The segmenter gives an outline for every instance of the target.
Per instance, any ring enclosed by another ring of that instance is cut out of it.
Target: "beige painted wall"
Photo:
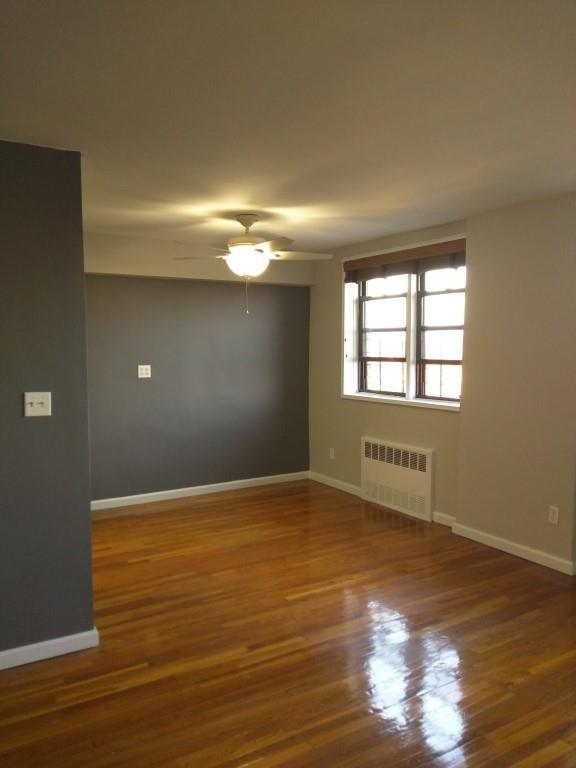
[[[463,402],[460,419],[458,523],[568,559],[573,557],[576,439],[576,193],[507,208],[471,218],[467,225],[467,253],[468,281],[464,365]],[[558,528],[546,523],[546,510],[549,504],[561,507]]]
[[[342,258],[451,237],[465,232],[463,222],[379,239],[340,249],[337,261],[316,265],[316,284],[312,287],[310,373],[310,416],[311,470],[356,486],[360,485],[360,439],[362,435],[369,435],[435,449],[437,462],[435,507],[438,512],[454,516],[456,509],[456,497],[459,413],[392,404],[354,401],[341,398],[342,312]],[[329,450],[332,446],[335,450],[335,460],[329,460]]]
[[[576,558],[576,193],[505,208],[450,225],[390,237],[341,249],[336,263],[318,265],[312,295],[310,377],[311,470],[354,485],[360,484],[360,436],[369,434],[437,450],[436,511],[457,517],[457,523],[568,560]],[[416,244],[460,234],[467,231],[468,280],[462,410],[458,413],[414,408],[409,406],[353,401],[341,399],[342,281],[341,258]],[[545,513],[549,504],[561,507],[559,527],[548,525]],[[335,448],[335,460],[329,460],[329,447]]]

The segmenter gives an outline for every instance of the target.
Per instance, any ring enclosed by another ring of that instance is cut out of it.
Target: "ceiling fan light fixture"
[[[269,258],[260,250],[249,244],[235,244],[229,246],[230,253],[226,258],[226,262],[231,271],[240,277],[247,278],[256,277],[262,274],[269,264]]]

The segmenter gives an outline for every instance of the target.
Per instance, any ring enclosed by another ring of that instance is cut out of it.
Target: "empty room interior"
[[[574,0],[0,0],[0,767],[19,768],[576,768],[576,4]]]

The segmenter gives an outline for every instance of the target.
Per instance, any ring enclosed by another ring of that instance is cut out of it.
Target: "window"
[[[374,264],[373,258],[346,263],[344,394],[361,394],[402,398],[408,400],[459,402],[461,394],[466,272],[462,250],[458,240],[459,250],[456,257],[451,253],[440,253],[433,257],[421,257],[418,249],[412,249],[407,260],[396,258],[392,263]]]
[[[402,396],[406,395],[406,354],[409,316],[408,311],[409,275],[399,275],[387,278],[376,278],[360,282],[359,309],[359,335],[358,339],[359,361],[359,391]]]
[[[416,351],[416,397],[444,400],[460,400],[462,373],[462,359],[464,323],[466,266],[453,269],[442,269],[426,271],[417,276]]]

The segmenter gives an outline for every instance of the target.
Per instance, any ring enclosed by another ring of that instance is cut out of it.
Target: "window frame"
[[[427,296],[438,296],[456,294],[463,294],[465,298],[467,285],[461,289],[446,289],[442,291],[427,291],[425,286],[427,273],[434,270],[425,270],[416,276],[416,298],[415,327],[416,341],[415,350],[416,398],[424,400],[435,400],[433,401],[460,403],[462,398],[455,398],[425,395],[425,370],[427,365],[459,365],[463,371],[463,359],[435,359],[423,357],[423,336],[426,331],[464,331],[464,322],[460,325],[434,326],[424,325],[424,301]]]
[[[389,294],[378,296],[368,296],[366,290],[366,281],[360,281],[358,295],[357,355],[358,359],[358,392],[395,397],[406,398],[407,392],[399,392],[368,389],[367,378],[368,362],[391,362],[404,363],[405,371],[406,390],[408,386],[408,370],[410,362],[409,355],[409,345],[408,341],[411,291],[410,278],[408,274],[407,291],[403,293]],[[406,304],[405,327],[375,328],[369,328],[364,326],[365,311],[367,302],[396,298],[405,298]],[[364,335],[371,332],[384,333],[402,332],[406,333],[405,357],[384,357],[364,355]]]
[[[409,282],[406,305],[407,314],[406,329],[406,356],[405,371],[406,393],[396,393],[362,389],[361,365],[363,335],[362,331],[363,323],[361,293],[366,294],[365,281],[344,281],[342,288],[342,325],[343,335],[341,378],[342,384],[341,395],[343,399],[391,404],[440,410],[459,411],[463,398],[444,398],[424,395],[419,379],[421,366],[417,366],[417,359],[421,351],[422,333],[417,333],[417,317],[421,312],[419,291],[420,283],[420,275],[408,274]],[[444,293],[467,293],[468,285],[462,289],[447,289]],[[394,298],[397,294],[383,295],[379,298]],[[464,325],[450,328],[456,330],[464,330],[465,320]],[[434,326],[432,330],[442,330],[444,326]],[[425,293],[441,294],[445,291],[433,291]],[[462,366],[462,361],[452,361]],[[422,274],[433,270],[424,270]],[[384,329],[389,332],[395,329]]]

